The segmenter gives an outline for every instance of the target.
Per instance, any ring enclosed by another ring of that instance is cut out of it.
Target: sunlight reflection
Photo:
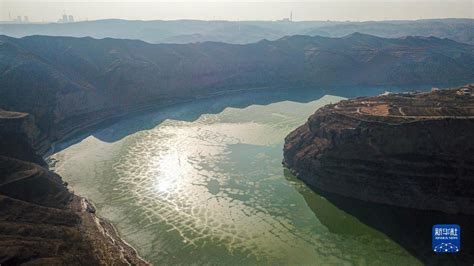
[[[181,181],[184,167],[181,166],[181,159],[178,151],[174,150],[173,152],[166,154],[162,156],[157,156],[153,157],[151,161],[155,171],[157,169],[159,174],[155,176],[155,182],[153,186],[158,193],[170,192],[173,190],[179,189],[179,185]]]
[[[402,265],[407,255],[393,243],[379,238],[368,241],[331,234],[310,209],[303,198],[282,174],[281,157],[281,147],[283,138],[319,107],[342,98],[327,96],[316,101],[305,104],[290,102],[281,102],[263,106],[250,106],[244,109],[228,108],[217,114],[204,114],[195,121],[190,122],[166,119],[154,128],[138,132],[112,144],[105,144],[91,138],[84,141],[82,145],[90,142],[83,159],[71,158],[70,163],[90,162],[95,165],[91,167],[70,167],[66,169],[80,169],[77,174],[85,178],[92,177],[89,181],[75,184],[87,185],[108,180],[91,198],[110,196],[103,200],[105,207],[99,211],[118,224],[128,238],[157,264],[201,264],[205,261],[211,264],[310,264],[316,261],[322,264],[337,265],[352,261],[383,263],[398,260]],[[99,154],[108,162],[86,159]],[[101,192],[111,188],[112,192],[108,194]],[[412,262],[409,256],[405,262]]]

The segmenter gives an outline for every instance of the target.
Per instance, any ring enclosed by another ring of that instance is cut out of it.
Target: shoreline
[[[57,125],[60,127],[67,127],[66,123],[79,125],[70,130],[63,133],[57,138],[53,140],[49,140],[47,135],[42,135],[34,146],[41,157],[46,160],[50,156],[58,151],[54,149],[55,145],[74,139],[86,134],[88,131],[110,125],[121,119],[160,110],[169,107],[180,104],[189,103],[199,100],[208,99],[231,95],[240,92],[248,92],[270,90],[281,92],[287,89],[293,89],[312,90],[316,89],[331,93],[331,90],[346,89],[360,89],[358,88],[375,89],[381,88],[388,89],[399,89],[404,88],[414,90],[429,87],[433,85],[403,85],[383,84],[379,85],[336,85],[332,86],[328,85],[312,86],[308,87],[304,86],[297,86],[293,87],[285,86],[269,86],[246,88],[239,88],[228,90],[218,91],[213,93],[198,95],[183,99],[166,100],[164,104],[161,100],[152,101],[139,106],[129,106],[122,110],[117,108],[113,109],[100,111],[99,114],[91,113],[84,114],[81,116],[95,116],[93,115],[104,116],[91,121],[87,121],[82,125],[79,120],[73,118]],[[448,83],[435,85],[441,88],[445,89],[458,85],[448,85]],[[458,84],[461,85],[466,84],[463,82]],[[340,96],[347,98],[352,97]]]
[[[199,95],[191,98],[180,100],[171,100],[163,104],[160,104],[160,100],[137,107],[131,107],[113,114],[117,109],[109,110],[111,114],[95,120],[89,123],[86,123],[82,126],[80,125],[76,128],[63,134],[57,139],[49,141],[46,136],[40,138],[38,146],[41,147],[39,153],[42,158],[46,160],[52,155],[59,151],[54,149],[56,145],[67,141],[71,141],[83,135],[86,135],[88,131],[107,126],[112,124],[121,119],[132,117],[150,112],[156,111],[176,105],[194,102],[195,100],[210,99],[233,94],[233,93],[245,91],[248,92],[272,89],[281,91],[285,87],[254,87],[256,88],[229,90],[206,95]],[[74,121],[69,121],[67,122],[71,123]],[[50,147],[42,147],[46,145]],[[44,149],[47,150],[40,151]]]
[[[74,195],[70,204],[72,209],[78,208],[84,224],[79,225],[84,228],[84,232],[89,232],[86,237],[90,238],[92,243],[95,243],[104,241],[120,248],[120,259],[134,265],[153,265],[142,257],[136,249],[122,237],[116,227],[107,219],[96,214],[95,207],[88,199],[77,194],[72,190],[69,191]],[[91,248],[97,250],[102,243],[95,245]],[[104,239],[96,238],[97,235],[102,235]]]
[[[143,106],[130,108],[120,112],[117,114],[111,114],[100,118],[90,123],[86,123],[83,127],[79,126],[71,131],[66,133],[59,139],[50,143],[50,147],[42,156],[47,162],[51,156],[60,151],[60,150],[55,149],[55,146],[61,143],[74,140],[75,136],[82,141],[81,136],[90,134],[86,133],[91,130],[115,123],[117,120],[159,110],[168,107],[179,104],[188,103],[203,99],[210,99],[221,96],[230,95],[237,92],[248,91],[255,91],[273,89],[280,91],[283,91],[283,87],[279,88],[263,87],[257,87],[255,88],[230,90],[206,95],[196,96],[192,98],[181,100],[177,100],[161,104],[151,103]],[[111,232],[118,238],[114,238],[124,244],[135,252],[138,258],[148,263],[133,246],[128,243],[121,235],[120,232],[112,222],[96,213],[93,203],[86,198],[75,192],[74,187],[68,185],[67,187],[75,196],[84,200],[94,208],[94,215],[98,221],[96,224],[97,226],[101,225],[102,227],[101,221],[111,228]],[[113,239],[113,236],[107,235]],[[51,171],[55,172],[53,168]],[[48,168],[50,165],[48,162]]]
[[[51,143],[49,149],[43,154],[40,156],[46,161],[48,170],[57,174],[55,168],[56,160],[51,166],[50,157],[60,151],[54,149],[57,144],[70,140],[73,141],[75,135],[80,139],[80,135],[86,135],[86,132],[95,128],[112,124],[119,119],[125,118],[129,116],[131,117],[153,111],[157,111],[178,104],[189,103],[197,100],[206,99],[223,96],[242,91],[255,91],[269,89],[269,87],[258,87],[256,88],[235,90],[203,96],[198,96],[192,99],[177,101],[157,106],[152,104],[121,112],[120,114],[100,119],[93,123],[87,125],[76,130],[73,130],[65,135],[60,139]],[[103,227],[109,227],[111,235],[105,231],[105,236],[108,236],[114,243],[118,242],[123,244],[119,247],[125,246],[128,249],[132,250],[132,254],[138,258],[145,265],[152,265],[150,262],[141,256],[139,251],[124,239],[119,230],[111,221],[97,213],[93,201],[92,201],[76,192],[73,186],[67,183],[66,187],[75,197],[88,206],[82,207],[82,212],[86,212],[85,218],[94,220],[97,229],[106,229]],[[74,199],[70,202],[73,204]],[[94,229],[90,225],[89,228]],[[62,174],[60,179],[63,179]]]

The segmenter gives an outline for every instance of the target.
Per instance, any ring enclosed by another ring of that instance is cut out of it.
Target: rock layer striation
[[[419,209],[436,210],[451,213],[474,214],[474,137],[474,98],[469,92],[474,90],[474,86],[469,85],[459,89],[441,90],[428,93],[408,94],[392,94],[373,97],[363,97],[326,106],[315,112],[306,123],[295,130],[286,137],[284,147],[284,164],[307,183],[317,189],[328,192],[372,202]]]

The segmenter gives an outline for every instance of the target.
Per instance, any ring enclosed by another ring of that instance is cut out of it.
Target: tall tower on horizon
[[[290,13],[290,19],[289,19],[291,23],[292,21],[292,10]]]

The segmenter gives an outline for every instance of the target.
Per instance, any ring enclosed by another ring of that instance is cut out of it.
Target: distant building
[[[62,18],[61,17],[58,21],[58,23],[65,23],[74,22],[74,18],[73,15],[70,15],[64,14],[63,13]]]
[[[29,19],[28,16],[24,16],[24,21],[25,23],[29,23]]]
[[[16,17],[15,22],[22,23],[22,19],[21,16],[17,16],[17,19]]]

